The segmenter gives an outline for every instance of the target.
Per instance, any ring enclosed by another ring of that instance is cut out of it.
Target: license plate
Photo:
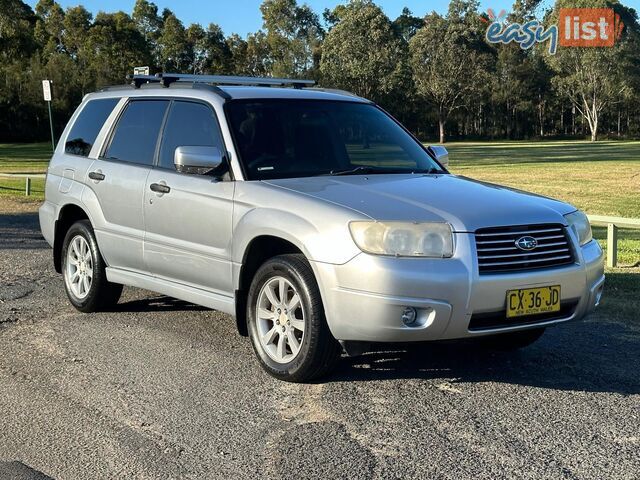
[[[525,289],[508,290],[506,298],[507,302],[507,317],[509,318],[555,312],[560,311],[560,285]]]

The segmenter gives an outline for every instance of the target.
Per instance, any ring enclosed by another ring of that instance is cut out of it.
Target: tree
[[[203,74],[205,65],[207,58],[206,33],[200,24],[192,24],[187,28],[185,33],[191,55],[188,61],[189,65],[188,72],[195,74]]]
[[[28,5],[19,0],[2,0],[0,11],[0,60],[5,61],[23,56],[28,56],[33,53],[36,45],[33,33],[36,20],[34,13]]]
[[[378,6],[367,0],[354,0],[337,11],[338,22],[328,33],[324,41],[320,67],[322,83],[327,86],[345,89],[385,105],[405,90],[410,80],[410,74],[408,70],[406,42],[395,32],[391,23]]]
[[[185,29],[181,21],[171,12],[166,9],[163,12],[163,26],[159,40],[160,62],[161,66],[165,72],[180,72],[187,69],[192,52],[188,51],[189,45]]]
[[[207,54],[207,59],[205,65],[206,71],[213,74],[228,74],[232,72],[233,65],[232,58],[232,52],[225,38],[224,33],[220,27],[216,24],[210,23],[206,30],[205,43]]]
[[[264,22],[263,27],[266,33],[266,41],[269,47],[269,60],[271,73],[275,76],[282,77],[294,77],[305,76],[313,73],[317,68],[320,46],[324,33],[318,17],[308,6],[298,6],[296,0],[265,0],[260,8]]]
[[[602,115],[623,100],[630,87],[627,81],[629,71],[625,71],[629,66],[625,59],[637,54],[637,44],[633,30],[638,25],[633,21],[634,17],[619,4],[611,4],[605,0],[586,1],[584,6],[607,8],[605,7],[615,7],[617,11],[624,10],[625,17],[634,23],[625,26],[625,35],[611,48],[588,48],[584,47],[560,48],[555,55],[547,55],[547,62],[557,75],[552,80],[560,94],[566,97],[588,124],[592,141],[597,141],[601,123]],[[559,0],[556,4],[556,9],[569,6],[565,0]],[[557,20],[558,11],[554,11],[549,20]]]
[[[253,76],[267,76],[271,71],[269,53],[269,48],[265,33],[260,31],[256,33],[248,35],[246,43],[246,49],[242,64],[240,66],[242,74]]]
[[[92,15],[82,6],[68,8],[64,16],[62,38],[62,44],[65,52],[75,59],[77,59],[84,46],[92,21]]]
[[[558,74],[553,80],[560,93],[567,97],[587,122],[591,133],[591,141],[597,141],[601,115],[609,108],[622,100],[627,87],[623,81],[616,56],[610,52],[602,52],[581,50],[577,49],[564,49],[551,61],[551,65]]]
[[[248,46],[247,41],[235,33],[227,37],[225,42],[231,55],[230,64],[230,71],[238,75],[244,73],[245,66],[247,63],[247,52]]]
[[[418,93],[437,109],[440,142],[445,143],[445,126],[448,118],[453,112],[466,106],[471,101],[482,86],[486,85],[491,58],[482,39],[481,28],[478,23],[477,1],[452,0],[446,18],[434,13],[425,18],[425,26],[414,35],[409,44],[410,58],[414,80]]]
[[[400,16],[393,21],[393,26],[397,33],[407,42],[413,37],[418,30],[424,26],[424,20],[421,18],[413,16],[412,12],[406,7],[404,7]]]
[[[136,0],[132,14],[132,18],[145,41],[148,45],[149,50],[153,55],[155,65],[161,64],[158,42],[162,30],[163,20],[158,14],[158,7],[153,3],[146,0]]]
[[[158,9],[155,4],[146,0],[136,0],[132,14],[132,18],[146,42],[154,41],[158,39],[162,25],[162,18],[158,16]]]
[[[39,0],[35,8],[37,19],[35,27],[34,35],[36,39],[44,48],[45,53],[49,54],[63,51],[62,37],[64,29],[64,12],[60,5],[53,0]]]
[[[108,13],[100,12],[96,16],[93,24],[89,31],[86,50],[86,60],[94,78],[96,87],[122,83],[128,74],[133,73],[133,67],[141,65],[148,65],[152,61],[149,46],[144,40],[132,18],[124,12]]]

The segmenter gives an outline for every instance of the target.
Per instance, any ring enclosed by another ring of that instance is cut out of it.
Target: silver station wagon
[[[86,96],[64,131],[48,169],[45,201],[40,210],[41,232],[52,247],[55,269],[62,273],[69,301],[82,313],[114,308],[124,285],[143,288],[234,315],[239,333],[250,337],[261,366],[274,377],[290,381],[306,381],[330,372],[342,354],[360,354],[373,342],[409,342],[482,337],[487,344],[504,349],[522,348],[540,338],[546,327],[582,318],[599,304],[604,282],[603,256],[584,214],[566,203],[450,174],[444,147],[426,147],[376,104],[347,92],[314,88],[311,81],[166,74],[134,77],[131,85],[109,88]]]

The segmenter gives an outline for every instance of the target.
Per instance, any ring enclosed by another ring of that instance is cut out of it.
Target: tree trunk
[[[590,116],[586,118],[591,134],[591,141],[593,142],[597,141],[598,129],[599,118],[598,117],[598,112],[594,111],[593,111]]]
[[[621,135],[621,112],[619,108],[618,113],[617,130],[617,136],[620,137]]]
[[[598,119],[596,118],[591,121],[588,122],[591,133],[591,141],[593,142],[597,141],[598,129]]]
[[[439,143],[443,144],[444,142],[445,144],[445,119],[441,117],[439,119]]]

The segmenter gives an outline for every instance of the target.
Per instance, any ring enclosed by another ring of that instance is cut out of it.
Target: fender
[[[344,264],[356,256],[360,251],[351,238],[347,221],[326,225],[321,229],[310,220],[289,212],[271,208],[253,208],[246,213],[237,221],[233,232],[232,259],[233,263],[242,264],[245,260],[244,256],[250,242],[257,237],[267,235],[278,237],[288,241],[297,247],[306,257],[311,262],[318,262],[336,264]]]

